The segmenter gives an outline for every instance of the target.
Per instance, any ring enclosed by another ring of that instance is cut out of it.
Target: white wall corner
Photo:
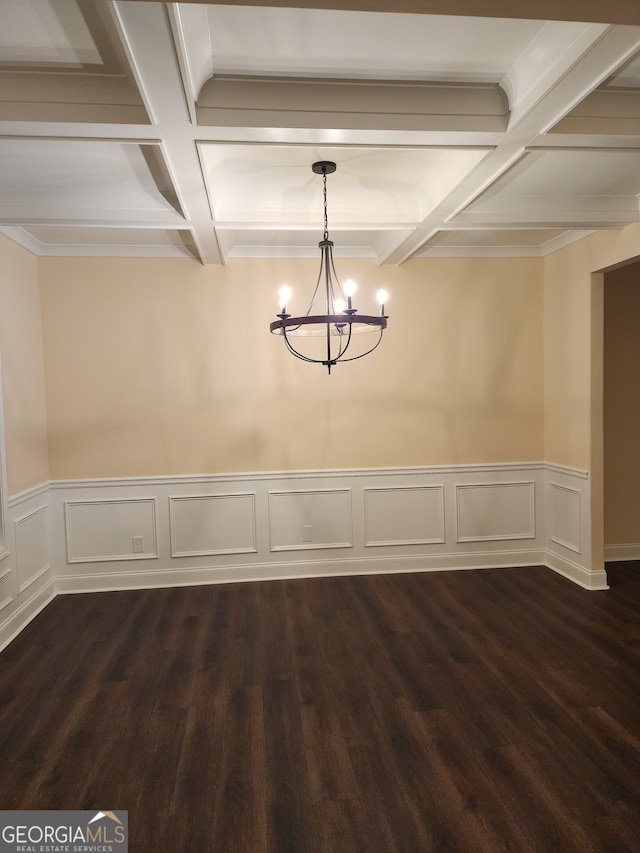
[[[605,570],[594,571],[587,569],[573,561],[556,553],[548,552],[546,556],[545,565],[549,568],[584,588],[592,591],[609,589],[607,575]]]
[[[0,621],[0,651],[6,647],[56,596],[55,580],[51,579],[17,607],[11,608],[10,612],[3,621]],[[0,611],[0,618],[4,614]]]
[[[545,467],[545,565],[588,590],[600,590],[609,589],[605,566],[594,566],[591,545],[591,479],[588,471],[548,463]]]

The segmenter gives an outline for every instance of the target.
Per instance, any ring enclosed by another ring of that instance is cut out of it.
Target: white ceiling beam
[[[342,10],[376,12],[507,18],[516,18],[561,21],[595,22],[640,25],[640,4],[635,0],[608,0],[607,4],[599,0],[536,0],[535,4],[527,0],[458,0],[454,3],[449,0],[242,0],[235,5]],[[227,5],[229,0],[207,0],[213,5]],[[180,0],[187,3],[201,3],[203,0]],[[154,0],[130,0],[134,2],[154,2]]]
[[[163,140],[159,136],[157,127],[152,125],[124,124],[45,121],[0,121],[0,139],[33,139],[37,138],[50,140],[101,141],[114,141],[122,143],[143,144],[161,144]]]
[[[509,98],[511,128],[520,122],[566,73],[587,54],[607,31],[607,26],[600,24],[589,24],[546,22],[526,48],[518,57],[500,83]]]
[[[290,127],[198,126],[198,143],[219,142],[237,144],[286,145],[346,147],[359,146],[372,147],[376,149],[395,148],[471,148],[490,149],[496,146],[504,133],[496,131],[444,130],[398,130],[351,128]]]
[[[195,243],[202,263],[222,263],[195,141],[195,129],[191,122],[181,75],[166,11],[161,4],[141,5],[125,2],[113,4],[114,11],[134,74],[157,134],[161,138],[165,161],[181,207],[192,228]]]
[[[113,210],[113,218],[90,219],[85,216],[78,214],[77,218],[62,212],[49,215],[43,214],[41,208],[38,215],[31,215],[28,209],[16,214],[14,205],[5,210],[0,205],[0,220],[2,226],[35,227],[44,226],[63,227],[142,229],[154,229],[174,231],[189,230],[189,226],[181,217],[165,218],[135,218],[135,214],[125,210]]]
[[[577,134],[557,133],[555,127],[551,132],[535,140],[528,146],[528,150],[543,151],[571,150],[582,151],[601,151],[605,152],[620,151],[640,151],[640,135],[614,136],[610,133]]]
[[[541,200],[536,202],[531,209],[519,209],[506,211],[476,211],[466,214],[459,222],[460,229],[467,230],[494,230],[513,229],[518,226],[522,229],[552,229],[556,228],[571,229],[621,228],[639,220],[638,204],[631,203],[625,207],[617,206],[611,210],[605,209],[589,210],[575,209],[550,212],[548,206]]]
[[[380,148],[493,148],[503,136],[501,131],[437,130],[396,130],[299,127],[246,127],[200,126],[193,132],[197,135],[196,142],[221,142],[244,145],[329,145],[333,147],[368,146]],[[0,121],[0,139],[65,139],[77,141],[93,140],[144,145],[163,144],[156,124],[112,124],[48,121]]]

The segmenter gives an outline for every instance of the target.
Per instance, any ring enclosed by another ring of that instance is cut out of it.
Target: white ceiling
[[[135,0],[0,0],[0,230],[38,255],[192,256],[209,265],[237,257],[316,257],[322,233],[322,179],[310,171],[315,160],[334,160],[338,170],[328,178],[329,225],[337,256],[375,258],[381,263],[400,263],[411,257],[542,255],[600,228],[620,228],[640,218],[640,26],[625,24],[293,8],[284,0],[280,6],[142,2]]]

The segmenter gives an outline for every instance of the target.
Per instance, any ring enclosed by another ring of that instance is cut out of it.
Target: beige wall
[[[607,273],[605,277],[604,306],[604,492],[605,544],[636,544],[640,541],[640,263],[635,263]]]
[[[47,481],[49,477],[41,321],[38,276],[38,258],[0,234],[0,353],[3,379],[8,491],[12,494]]]
[[[389,291],[390,327],[379,350],[362,361],[336,367],[329,377],[323,367],[301,363],[285,352],[282,341],[268,333],[268,322],[275,317],[278,286],[284,281],[308,294],[317,274],[317,261],[232,261],[225,267],[203,267],[189,260],[47,259],[41,260],[43,319],[52,478],[392,466],[539,460],[543,457],[542,310],[542,261],[534,259],[416,260],[397,268],[364,261],[338,261],[339,274],[357,279],[372,294],[382,285]]]

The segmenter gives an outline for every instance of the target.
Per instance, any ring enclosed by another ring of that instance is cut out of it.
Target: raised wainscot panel
[[[457,511],[457,542],[467,542],[493,541],[535,538],[535,483],[532,481],[522,482],[456,485]]]
[[[65,511],[67,558],[68,563],[150,559],[157,558],[156,498],[119,499],[74,501],[65,501]]]
[[[14,520],[16,573],[19,595],[51,569],[48,553],[48,507],[44,505]]]
[[[0,612],[10,605],[14,599],[13,594],[13,570],[8,567],[2,568],[0,565]]]
[[[388,488],[364,488],[365,516],[365,543],[366,547],[426,544],[441,544],[445,542],[444,527],[444,489],[442,485],[419,487],[403,486]]]
[[[576,553],[581,554],[581,491],[551,481],[550,486],[550,513],[548,522],[551,540],[556,543]]]
[[[271,551],[302,550],[347,547],[353,547],[351,489],[336,489],[334,490],[313,490],[275,491],[269,493],[269,519]]]
[[[178,496],[170,496],[170,528],[172,557],[251,553],[257,552],[255,493],[221,494]]]

